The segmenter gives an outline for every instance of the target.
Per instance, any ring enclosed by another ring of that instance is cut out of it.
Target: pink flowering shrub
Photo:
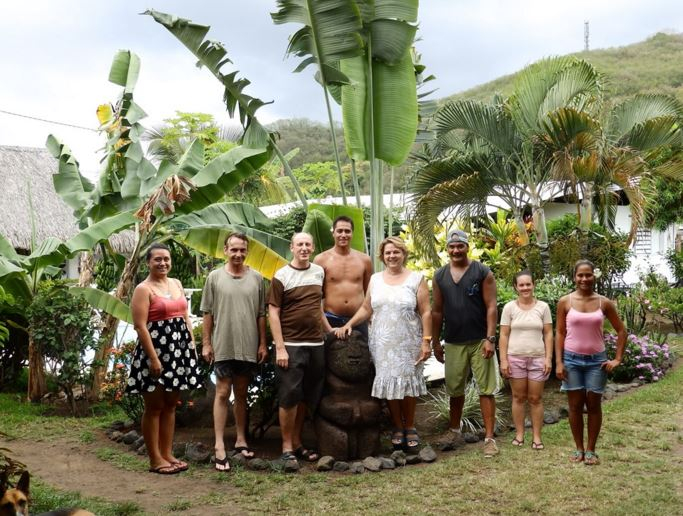
[[[620,382],[638,381],[643,382],[655,382],[661,379],[674,362],[674,356],[666,343],[659,344],[647,336],[638,336],[634,334],[628,334],[627,341],[621,365],[610,374],[611,381]],[[607,353],[609,359],[614,359],[616,351],[616,342],[617,338],[615,334],[605,334],[605,345]]]

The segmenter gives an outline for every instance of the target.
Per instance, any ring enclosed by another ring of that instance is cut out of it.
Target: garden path
[[[86,497],[95,497],[114,502],[135,502],[147,514],[168,514],[167,510],[160,512],[160,508],[174,502],[178,498],[189,501],[211,494],[218,486],[212,482],[200,481],[183,474],[165,476],[135,471],[126,471],[96,457],[96,447],[110,442],[102,435],[102,442],[87,444],[75,442],[71,439],[59,438],[48,443],[44,442],[38,443],[26,440],[15,440],[0,445],[11,448],[13,456],[25,464],[32,475],[58,489],[77,492]],[[206,507],[200,503],[183,511],[183,515],[206,515]],[[236,488],[222,483],[220,489],[225,495]],[[241,514],[233,508],[231,514]]]

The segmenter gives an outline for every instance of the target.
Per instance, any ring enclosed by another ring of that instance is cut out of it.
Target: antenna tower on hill
[[[585,21],[584,22],[584,51],[589,51],[589,21],[587,20]]]

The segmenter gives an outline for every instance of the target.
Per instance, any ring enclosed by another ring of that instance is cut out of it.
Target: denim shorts
[[[562,382],[561,391],[585,390],[599,394],[603,394],[607,380],[607,372],[601,365],[608,360],[606,352],[602,352],[590,355],[579,354],[564,350],[563,356],[566,379]]]

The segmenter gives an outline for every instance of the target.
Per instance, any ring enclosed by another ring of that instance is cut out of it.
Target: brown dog
[[[5,472],[0,479],[0,516],[28,516],[29,476],[28,472],[24,471],[21,475],[19,480],[15,488],[8,488],[8,477]],[[88,511],[80,509],[62,509],[45,513],[37,516],[96,516]]]

